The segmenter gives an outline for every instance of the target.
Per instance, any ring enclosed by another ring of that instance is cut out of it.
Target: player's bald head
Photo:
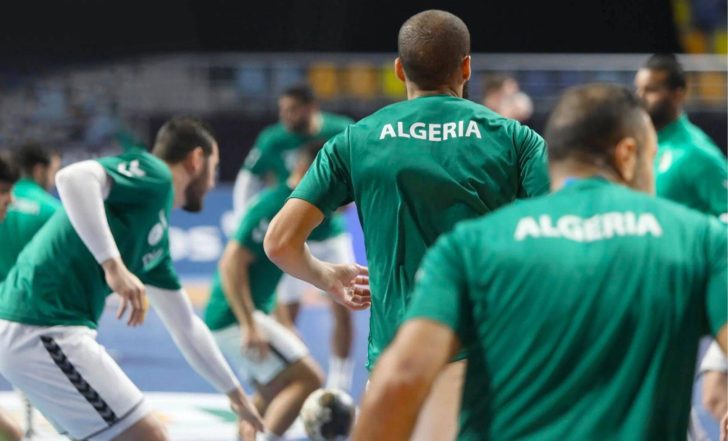
[[[398,47],[399,57],[404,69],[407,78],[421,88],[427,90],[433,89],[448,84],[457,73],[464,59],[470,52],[470,35],[467,27],[461,19],[449,12],[438,10],[427,10],[411,17],[401,26],[398,37]]]
[[[608,156],[619,141],[626,137],[632,137],[643,144],[650,124],[647,116],[637,96],[625,87],[607,84],[590,84],[569,89],[560,98],[549,119],[545,132],[550,161],[557,161],[570,157],[593,158],[604,158]]]

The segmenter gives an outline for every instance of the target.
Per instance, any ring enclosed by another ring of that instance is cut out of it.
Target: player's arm
[[[143,323],[146,307],[144,296],[144,287],[140,280],[128,270],[121,258],[109,226],[103,201],[109,196],[112,185],[112,181],[101,164],[95,161],[83,161],[71,165],[58,172],[56,179],[56,186],[62,202],[71,223],[78,235],[97,261],[104,269],[106,281],[110,288],[123,299],[117,314],[117,319],[123,315],[129,304],[132,309],[127,323],[132,327]]]
[[[307,282],[328,293],[338,302],[354,310],[367,308],[370,303],[367,268],[354,264],[335,264],[320,261],[312,256],[306,244],[307,240],[314,228],[322,222],[326,214],[352,201],[352,194],[348,161],[348,130],[330,140],[321,150],[306,174],[284,206],[273,219],[266,234],[264,243],[265,251],[269,258],[285,272]]]
[[[459,247],[452,232],[442,238],[428,251],[417,274],[415,288],[407,314],[407,320],[401,328],[393,342],[376,365],[368,390],[365,396],[353,439],[358,441],[369,440],[377,441],[409,439],[422,405],[435,379],[442,369],[460,348],[462,343],[469,341],[471,307],[468,300],[466,285],[465,267]]]
[[[265,252],[271,260],[285,272],[309,283],[332,296],[334,300],[353,310],[361,310],[370,307],[370,297],[367,268],[354,263],[348,264],[335,264],[321,261],[312,255],[306,243],[313,229],[323,221],[324,215],[317,207],[304,200],[298,199],[289,199],[281,210],[272,220],[264,241]]]
[[[242,167],[240,170],[236,178],[233,189],[233,209],[237,217],[240,218],[257,194],[266,186],[262,176],[256,174],[248,168]]]
[[[458,339],[450,328],[438,322],[425,319],[414,319],[403,325],[393,343],[385,352],[376,367],[371,378],[370,386],[365,395],[358,420],[355,427],[352,439],[356,441],[380,441],[409,439],[411,435],[421,408],[436,378],[442,369],[457,352],[460,346]]]
[[[261,430],[263,426],[259,415],[242,390],[238,381],[229,367],[215,342],[211,333],[207,327],[195,313],[187,295],[182,289],[174,290],[164,289],[147,285],[146,290],[151,304],[160,317],[175,343],[193,369],[217,390],[227,395],[230,400],[231,407],[241,418],[253,424],[256,429]]]
[[[246,328],[244,347],[256,350],[261,358],[265,357],[269,350],[267,337],[259,331],[253,317],[255,309],[250,288],[249,275],[249,267],[257,257],[236,240],[230,240],[227,245],[219,264],[220,277],[224,294],[234,314],[241,326]]]
[[[546,144],[542,137],[528,127],[519,124],[517,127],[516,136],[519,172],[519,187],[518,198],[529,198],[545,194],[549,192],[549,181]]]

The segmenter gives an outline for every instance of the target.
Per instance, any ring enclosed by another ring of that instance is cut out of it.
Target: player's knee
[[[325,377],[321,368],[309,357],[305,357],[302,361],[300,368],[300,373],[299,377],[301,382],[306,386],[306,388],[312,391],[323,386]]]

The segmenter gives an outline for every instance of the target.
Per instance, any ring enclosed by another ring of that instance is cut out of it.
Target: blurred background
[[[131,2],[79,0],[47,2],[32,1],[5,3],[0,18],[0,149],[11,149],[31,140],[62,152],[64,163],[120,152],[126,144],[149,145],[157,129],[172,115],[186,114],[204,118],[215,130],[221,150],[220,185],[209,197],[204,212],[196,216],[178,212],[172,218],[172,247],[176,264],[198,308],[204,306],[209,281],[230,230],[231,185],[259,130],[277,120],[277,97],[284,88],[305,81],[313,87],[323,109],[359,119],[385,105],[406,98],[404,88],[392,72],[398,28],[406,18],[426,8],[443,8],[460,16],[471,30],[474,73],[467,89],[470,100],[498,100],[504,88],[519,95],[516,117],[539,132],[556,97],[567,87],[596,80],[632,85],[635,72],[652,52],[676,52],[688,73],[688,114],[693,122],[707,132],[725,153],[728,144],[726,90],[728,38],[725,0],[569,0],[497,2],[344,0],[239,2],[224,1]],[[141,330],[127,330],[107,314],[99,337],[143,391],[211,392],[210,388],[189,369],[154,316]],[[301,318],[302,333],[325,370],[330,322],[326,307],[314,301]],[[354,397],[360,395],[366,376],[362,362],[366,347],[367,315],[358,314]],[[365,261],[356,213],[346,216],[356,240],[357,259]],[[716,424],[701,410],[711,436],[717,435]],[[10,387],[0,379],[0,390]]]

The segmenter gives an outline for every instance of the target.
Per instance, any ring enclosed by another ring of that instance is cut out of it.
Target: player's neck
[[[167,164],[172,174],[172,178],[174,191],[174,208],[182,207],[185,203],[185,189],[189,183],[190,179],[189,175],[181,163],[175,164]]]
[[[557,191],[563,188],[569,181],[599,177],[617,183],[623,183],[621,178],[611,170],[598,166],[571,159],[567,159],[556,162],[552,162],[549,166],[549,171],[551,183],[551,191]]]
[[[419,88],[413,84],[408,82],[406,85],[408,99],[411,100],[421,97],[439,95],[448,95],[462,98],[463,92],[463,86],[446,85],[432,89],[426,90]]]

